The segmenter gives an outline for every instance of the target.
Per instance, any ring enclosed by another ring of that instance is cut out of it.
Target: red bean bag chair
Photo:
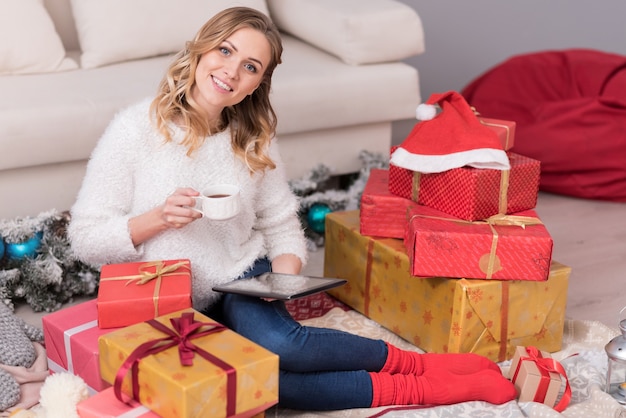
[[[540,190],[583,198],[626,202],[626,57],[594,50],[572,50],[540,52],[515,56],[494,67],[468,84],[460,93],[484,117],[516,121],[517,126],[514,145],[512,151],[539,160],[541,164]]]

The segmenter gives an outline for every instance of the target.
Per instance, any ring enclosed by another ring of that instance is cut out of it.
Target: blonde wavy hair
[[[233,7],[221,11],[206,22],[197,33],[193,41],[187,42],[186,47],[175,56],[159,86],[157,95],[151,104],[151,111],[157,128],[164,137],[166,142],[173,140],[168,126],[168,122],[177,121],[187,129],[182,144],[188,148],[187,155],[191,155],[199,147],[206,136],[222,131],[230,126],[231,132],[231,144],[235,155],[247,165],[251,173],[276,168],[275,164],[268,154],[269,145],[274,136],[277,122],[275,113],[269,99],[273,71],[280,62],[283,49],[280,35],[276,27],[268,17],[257,10],[245,7]],[[202,54],[217,48],[233,33],[242,28],[252,28],[266,35],[271,49],[271,57],[259,86],[251,95],[247,96],[238,104],[224,108],[217,131],[212,131],[208,121],[202,115],[201,109],[191,96],[191,91],[195,84],[195,71]]]

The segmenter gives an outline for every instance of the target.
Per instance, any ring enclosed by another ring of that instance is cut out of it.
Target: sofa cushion
[[[146,97],[154,95],[172,55],[123,62],[89,70],[27,76],[0,77],[0,150],[11,158],[0,158],[0,170],[86,159],[113,116],[119,109]],[[419,90],[416,69],[402,62],[362,66],[349,66],[338,59],[286,34],[283,38],[285,48],[283,63],[277,67],[273,80],[272,101],[278,116],[278,135],[313,132],[322,129],[356,126],[412,117],[419,102]],[[385,88],[376,89],[382,80],[394,80]],[[34,92],[25,96],[24,91]]]
[[[192,39],[198,29],[212,16],[224,8],[235,6],[249,6],[269,14],[265,0],[98,0],[71,0],[72,11],[76,25],[80,45],[82,52],[80,65],[84,68],[93,68],[113,63],[177,52],[183,48],[186,41]]]
[[[407,64],[399,62],[354,66],[349,65],[337,58],[291,36],[283,35],[283,63],[276,68],[273,78],[271,100],[278,116],[278,124],[277,131],[279,135],[323,129],[350,126],[394,120],[414,118],[416,108],[419,103],[419,90],[417,72],[415,68]]]
[[[422,53],[424,49],[424,37],[422,23],[416,11],[409,6],[394,0],[268,0],[271,17],[280,29],[312,44],[336,56],[351,65],[398,61]]]
[[[42,0],[3,0],[1,4],[0,17],[0,75],[23,74],[37,73],[68,70],[77,68],[77,63],[66,57],[66,52],[51,19],[43,5]]]

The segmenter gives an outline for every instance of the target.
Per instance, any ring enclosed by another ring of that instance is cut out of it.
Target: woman
[[[220,296],[211,290],[214,285],[272,270],[279,273],[298,274],[306,260],[306,247],[298,216],[298,202],[288,185],[274,138],[276,119],[269,100],[272,72],[281,61],[282,45],[278,31],[266,16],[250,8],[229,8],[210,19],[172,62],[155,98],[127,108],[116,116],[94,150],[80,193],[72,210],[72,219],[68,230],[73,249],[81,261],[96,264],[189,258],[192,266],[194,307],[280,356],[279,402],[283,407],[312,410],[354,408],[398,404],[445,404],[478,399],[500,404],[515,398],[515,390],[495,363],[477,355],[423,355],[403,351],[380,340],[372,340],[334,330],[303,327],[291,318],[282,302],[235,295]],[[218,221],[207,219],[191,208],[200,190],[219,182],[239,185],[243,208],[233,219]]]

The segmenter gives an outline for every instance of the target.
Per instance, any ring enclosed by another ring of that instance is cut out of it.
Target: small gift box
[[[191,271],[189,259],[173,260],[102,265],[97,299],[98,317],[98,327],[103,328],[114,328],[126,326],[154,318],[158,316],[188,308],[192,306],[191,293]]]
[[[105,335],[99,341],[102,378],[114,385],[114,393],[119,400],[123,400],[122,392],[163,417],[250,417],[278,403],[278,356],[206,317],[192,309],[169,314],[124,328]]]
[[[562,365],[554,360],[548,352],[539,350],[535,347],[529,347],[517,346],[509,371],[509,378],[515,385],[518,395],[518,402],[537,402],[545,404],[560,412],[566,408],[571,398],[571,390],[566,373]],[[564,382],[565,387],[560,400],[557,405],[557,399],[563,387]]]
[[[511,360],[516,346],[531,345],[553,352],[561,349],[562,343],[569,276],[571,268],[555,261],[550,264],[548,281],[494,280],[476,280],[436,277],[420,278],[412,276],[409,271],[409,259],[402,240],[364,236],[359,233],[359,211],[337,211],[327,215],[326,220],[324,268],[324,276],[342,278],[348,281],[345,285],[328,291],[333,296],[408,341],[428,352],[443,353],[476,353],[497,361]]]
[[[388,184],[389,178],[389,174],[388,170],[378,169],[372,169],[362,194],[360,204],[360,231],[362,235],[395,238],[404,238],[407,221],[407,210],[414,207],[418,206],[417,202],[392,194],[389,190]]]
[[[111,386],[100,378],[99,361],[98,338],[114,329],[100,329],[97,325],[97,316],[96,299],[81,303],[46,315],[42,317],[42,323],[48,362],[48,367],[51,372],[68,372],[81,377],[87,384],[91,393],[95,393]]]
[[[389,189],[391,193],[414,201],[422,205],[431,207],[461,219],[470,220],[481,220],[500,213],[509,214],[531,209],[536,206],[539,188],[540,162],[513,152],[508,152],[509,161],[511,166],[510,170],[482,169],[470,167],[455,168],[439,173],[419,173],[391,164],[389,168]],[[392,147],[392,152],[396,147]]]
[[[78,414],[81,418],[159,418],[159,416],[137,402],[125,397],[125,402],[118,400],[115,396],[113,387],[109,388],[78,403],[76,407]]]
[[[482,221],[465,221],[427,207],[420,206],[411,209],[404,243],[410,259],[410,272],[413,276],[426,277],[438,276],[479,279],[546,281],[548,277],[552,255],[553,239],[533,209],[511,215],[497,215]]]
[[[513,147],[514,143],[516,126],[516,122],[512,121],[488,118],[477,116],[480,123],[490,128],[495,131],[498,136],[500,140],[504,150],[509,150]]]

